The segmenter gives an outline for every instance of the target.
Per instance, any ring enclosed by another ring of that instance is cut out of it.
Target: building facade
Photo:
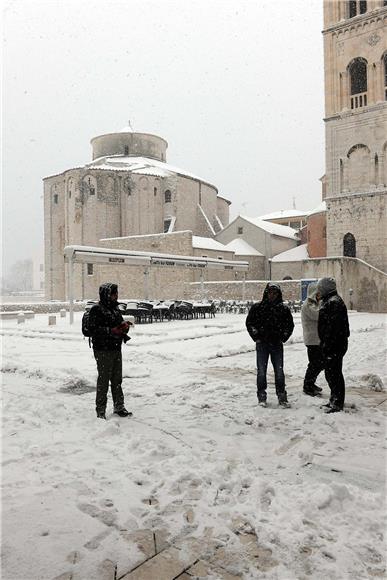
[[[327,256],[340,256],[357,257],[382,270],[387,272],[387,220],[386,213],[387,167],[387,40],[386,32],[387,2],[383,0],[324,0],[325,111],[326,141],[326,173],[324,177],[325,198],[327,205]]]
[[[98,246],[101,239],[176,232],[190,230],[194,235],[212,237],[229,223],[229,201],[219,196],[217,188],[199,177],[170,165],[166,161],[167,141],[155,135],[134,132],[129,126],[121,131],[96,137],[91,140],[93,161],[81,167],[73,168],[44,179],[45,245],[45,285],[46,297],[50,299],[63,299],[66,292],[66,279],[63,250],[66,245],[81,245]],[[82,287],[87,287],[87,265],[81,267]]]

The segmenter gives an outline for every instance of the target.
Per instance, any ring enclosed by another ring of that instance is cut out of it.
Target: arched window
[[[367,105],[367,61],[362,58],[355,58],[350,64],[348,68],[350,81],[351,109],[356,109]]]
[[[288,275],[284,277],[283,276],[283,280],[292,280],[292,277]]]
[[[343,255],[349,257],[356,257],[356,242],[355,238],[352,233],[348,233],[344,236],[343,241]]]
[[[170,203],[171,201],[171,192],[170,190],[166,190],[164,194],[165,202],[166,203]]]

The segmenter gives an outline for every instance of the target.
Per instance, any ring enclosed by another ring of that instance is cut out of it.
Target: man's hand
[[[123,333],[123,331],[120,324],[120,326],[115,327],[111,328],[111,333],[116,336],[119,337],[121,337]]]

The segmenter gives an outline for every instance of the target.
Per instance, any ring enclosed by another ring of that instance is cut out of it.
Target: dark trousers
[[[124,408],[124,397],[121,385],[122,383],[122,358],[121,351],[94,351],[94,355],[96,360],[98,373],[96,396],[96,412],[105,412],[107,403],[107,396],[110,380],[113,402],[115,411]]]
[[[266,379],[268,361],[270,356],[274,371],[276,392],[279,401],[287,401],[287,394],[285,388],[285,378],[283,368],[283,344],[275,345],[263,342],[257,342],[256,345],[257,367],[257,394],[259,402],[266,401],[267,377]]]
[[[304,382],[304,389],[309,387],[313,387],[317,378],[319,374],[324,368],[324,362],[322,352],[320,345],[308,345],[307,348],[308,359],[309,363],[305,373]]]
[[[324,361],[325,377],[328,383],[331,392],[330,399],[331,406],[335,406],[343,410],[345,398],[345,383],[342,371],[343,358],[348,347],[343,348],[345,349],[340,349],[337,353],[324,356]]]

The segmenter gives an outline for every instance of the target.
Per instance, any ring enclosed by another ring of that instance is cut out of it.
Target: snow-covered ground
[[[48,327],[46,314],[18,326],[15,320],[3,321],[3,386],[2,507],[3,511],[2,578],[8,580],[49,580],[68,572],[74,580],[99,579],[101,562],[109,559],[117,563],[117,579],[143,559],[139,549],[128,538],[133,531],[145,529],[162,530],[172,539],[185,533],[197,538],[210,537],[225,548],[224,568],[243,577],[287,580],[308,578],[341,580],[384,577],[386,431],[384,394],[379,379],[386,385],[386,319],[383,315],[350,313],[351,339],[344,366],[347,385],[346,412],[326,416],[320,407],[329,394],[323,377],[318,382],[324,388],[323,400],[302,395],[302,381],[307,359],[302,341],[299,315],[295,315],[296,329],[285,349],[285,369],[291,410],[277,408],[272,374],[269,368],[269,408],[257,408],[254,346],[245,329],[243,315],[217,315],[215,319],[169,322],[140,325],[131,332],[132,340],[123,348],[125,405],[135,414],[130,420],[112,416],[110,399],[107,421],[96,420],[94,406],[96,371],[91,349],[80,333],[80,314],[76,314],[74,328],[58,316],[57,327]],[[262,570],[246,558],[237,535],[242,529],[256,533],[258,546],[271,555],[271,564]]]

